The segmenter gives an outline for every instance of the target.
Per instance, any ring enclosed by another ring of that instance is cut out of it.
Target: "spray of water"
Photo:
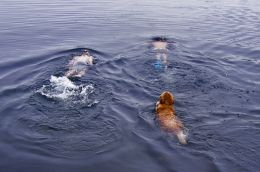
[[[36,92],[41,94],[42,95],[52,99],[56,99],[74,103],[82,103],[86,104],[90,106],[94,104],[99,103],[95,100],[91,100],[89,97],[94,91],[94,87],[92,84],[86,85],[77,85],[70,80],[65,76],[60,77],[52,76],[51,77],[49,81],[50,81],[50,83],[46,85],[44,85],[38,90]]]

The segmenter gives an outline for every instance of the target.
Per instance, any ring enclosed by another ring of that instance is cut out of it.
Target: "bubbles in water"
[[[52,76],[51,75],[50,83],[46,85],[43,85],[39,90],[35,91],[48,98],[62,100],[69,102],[76,103],[87,103],[89,107],[90,106],[97,103],[99,102],[96,100],[92,100],[88,97],[94,92],[94,87],[92,84],[86,85],[77,85],[70,80],[65,76],[60,77]]]

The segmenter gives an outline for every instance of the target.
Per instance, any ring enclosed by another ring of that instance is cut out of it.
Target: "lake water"
[[[98,171],[115,172],[162,172],[166,171],[181,172],[260,172],[260,22],[260,0],[188,0],[184,1],[168,0],[157,1],[153,0],[133,1],[128,0],[114,1],[110,0],[90,1],[77,0],[71,1],[54,0],[50,1],[14,0],[0,0],[0,127],[0,172],[94,172]],[[184,146],[179,144],[176,138],[160,130],[155,118],[154,105],[163,90],[173,91],[176,101],[175,108],[178,116],[183,122],[189,135],[189,143]],[[67,64],[72,57],[82,52],[86,47],[94,57],[96,61],[84,77],[67,81],[62,77],[67,69]],[[171,43],[168,53],[169,64],[167,69],[161,70],[154,69],[155,54],[150,45],[152,39],[157,36],[166,37]]]

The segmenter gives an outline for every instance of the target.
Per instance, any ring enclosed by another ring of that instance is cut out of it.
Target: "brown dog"
[[[183,130],[183,126],[180,120],[178,119],[177,119],[175,111],[173,107],[174,103],[174,98],[172,94],[170,92],[166,91],[160,95],[159,101],[156,104],[156,106],[157,118],[163,130],[167,131],[168,132],[172,132],[176,134],[180,142],[180,143],[185,144],[187,143],[187,137],[184,133]]]

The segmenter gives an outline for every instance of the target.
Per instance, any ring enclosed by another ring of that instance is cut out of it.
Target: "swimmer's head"
[[[84,49],[83,52],[83,54],[88,55],[90,55],[87,49]]]
[[[163,37],[155,37],[151,39],[153,40],[151,41],[158,42],[167,42],[167,38]]]

